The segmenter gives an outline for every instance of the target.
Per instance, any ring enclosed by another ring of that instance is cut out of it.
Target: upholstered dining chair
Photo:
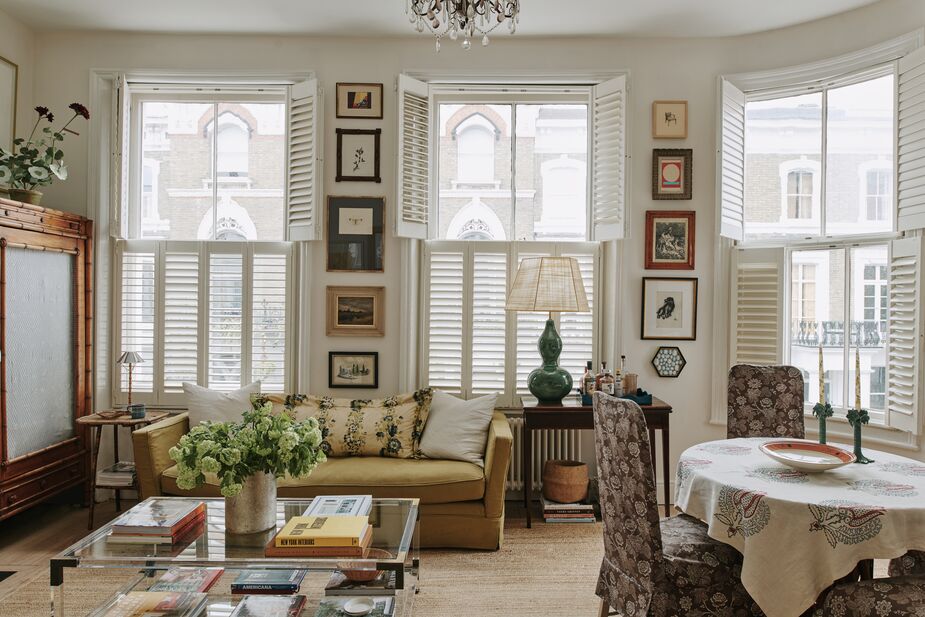
[[[740,582],[742,556],[734,548],[709,538],[705,524],[683,514],[660,521],[647,427],[642,410],[635,402],[611,397],[598,392],[594,394],[593,408],[601,510],[604,527],[604,553],[596,593],[602,599],[600,615],[618,614],[624,617],[652,617],[721,615],[736,617],[763,615]]]
[[[867,580],[834,586],[827,594],[822,605],[821,615],[826,616],[851,617],[922,617],[925,613],[925,577],[903,576]]]
[[[727,428],[727,438],[758,437],[775,437],[804,438],[804,383],[801,371],[794,366],[762,366],[739,364],[730,369],[728,377],[727,404],[728,411]]]
[[[917,551],[913,550],[898,558],[891,560],[889,566],[889,575],[892,577],[913,576],[925,578],[925,551]]]

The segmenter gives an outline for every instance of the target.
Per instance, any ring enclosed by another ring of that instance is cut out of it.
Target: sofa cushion
[[[312,497],[318,494],[370,494],[379,498],[416,497],[426,504],[433,504],[480,500],[484,497],[485,485],[484,469],[474,464],[460,461],[399,459],[384,460],[372,457],[330,458],[320,465],[306,478],[282,478],[278,484],[279,497]],[[177,468],[173,466],[164,471],[161,478],[161,489],[164,494],[175,495],[220,496],[217,476],[208,473],[206,484],[192,491],[183,491],[176,486]]]
[[[432,390],[428,388],[409,393],[382,399],[345,399],[297,394],[283,395],[257,395],[252,399],[255,406],[271,403],[275,412],[290,411],[299,421],[313,416],[318,420],[322,434],[322,450],[330,457],[357,456],[379,456],[397,458],[408,458],[419,456],[419,441],[429,413],[432,397]]]

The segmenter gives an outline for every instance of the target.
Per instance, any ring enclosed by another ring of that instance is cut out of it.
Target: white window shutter
[[[112,124],[110,131],[110,236],[117,239],[126,237],[125,229],[129,187],[130,118],[131,102],[130,90],[125,75],[120,73],[114,80],[111,112]]]
[[[465,253],[462,247],[452,250],[435,249],[429,246],[425,250],[425,261],[428,274],[426,296],[428,301],[426,355],[422,364],[427,370],[427,385],[458,394],[463,394],[463,363],[464,313]]]
[[[888,367],[888,424],[894,428],[918,434],[920,426],[919,411],[921,407],[921,368],[923,329],[921,304],[922,300],[921,289],[923,284],[921,263],[922,253],[922,240],[919,236],[892,241],[891,245],[889,302]]]
[[[744,238],[745,142],[745,107],[746,99],[744,93],[725,79],[720,79],[719,144],[717,167],[717,180],[721,236],[740,241]]]
[[[781,363],[784,332],[783,316],[784,252],[782,248],[769,249],[740,249],[735,251],[734,283],[732,304],[734,308],[732,328],[732,347],[730,356],[735,364],[747,364],[768,365]]]
[[[596,85],[593,94],[593,128],[592,151],[593,161],[591,182],[593,239],[599,241],[619,239],[625,237],[625,192],[626,149],[625,136],[626,114],[626,79],[624,75]]]
[[[587,362],[591,360],[594,367],[595,353],[595,335],[598,331],[594,321],[595,289],[594,282],[598,259],[596,247],[587,252],[572,251],[566,243],[563,247],[562,256],[573,257],[578,261],[591,313],[561,313],[558,331],[563,342],[560,364],[571,373],[576,388],[583,374]],[[611,367],[615,369],[619,359],[615,357],[611,361]]]
[[[200,286],[200,249],[196,242],[178,243],[168,242],[162,245],[160,267],[163,278],[163,333],[161,338],[163,358],[163,390],[165,396],[176,395],[176,402],[182,403],[185,398],[182,387],[183,382],[198,383],[199,379],[200,329],[199,308]]]
[[[898,132],[897,155],[897,229],[903,231],[925,228],[925,48],[921,48],[898,60],[897,99],[897,126]]]
[[[504,392],[506,375],[506,331],[507,315],[505,309],[508,287],[507,283],[508,251],[496,246],[493,250],[479,251],[478,242],[473,242],[472,270],[471,363],[471,386],[468,390],[473,396]]]
[[[290,250],[283,246],[276,252],[266,252],[265,248],[259,246],[254,249],[252,269],[252,318],[251,372],[250,381],[261,380],[261,392],[287,392],[287,347],[287,324],[291,323],[287,316],[288,307],[287,293]]]
[[[146,362],[134,366],[132,374],[132,402],[155,403],[154,370],[158,346],[156,339],[156,245],[146,242],[135,243],[130,248],[125,241],[119,241],[116,250],[116,279],[118,287],[118,311],[116,317],[115,331],[117,335],[114,352],[114,361],[122,352],[131,351],[139,353]],[[128,382],[128,370],[120,366],[120,379],[115,390],[117,402],[127,402]]]
[[[400,73],[398,80],[397,180],[397,206],[395,230],[396,236],[422,239],[429,238],[430,198],[430,169],[431,165],[430,140],[431,111],[429,85]]]
[[[313,79],[290,85],[288,119],[288,167],[287,190],[288,236],[290,241],[313,240],[320,238],[322,225],[321,188],[323,177],[321,171],[322,106],[317,81]]]

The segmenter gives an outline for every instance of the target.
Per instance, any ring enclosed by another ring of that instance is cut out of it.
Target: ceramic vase
[[[225,497],[225,524],[227,532],[233,534],[249,534],[262,532],[275,527],[277,521],[276,512],[277,484],[275,475],[266,473],[259,473],[249,476],[243,483],[243,489],[236,497]]]
[[[39,191],[26,189],[10,188],[8,190],[10,199],[24,203],[35,205],[40,205],[41,200],[43,193]]]

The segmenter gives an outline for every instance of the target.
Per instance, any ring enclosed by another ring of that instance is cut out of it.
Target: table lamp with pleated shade
[[[128,365],[128,404],[131,405],[132,401],[132,381],[134,365],[145,362],[139,353],[132,351],[124,351],[117,361],[117,365]]]
[[[543,360],[542,366],[532,371],[528,377],[528,388],[541,404],[561,404],[562,399],[571,392],[573,382],[570,373],[558,365],[563,342],[555,329],[554,312],[589,312],[589,307],[578,262],[574,257],[539,257],[522,259],[509,292],[505,309],[509,311],[526,312],[548,312],[549,316],[544,331],[538,340],[538,349]]]

